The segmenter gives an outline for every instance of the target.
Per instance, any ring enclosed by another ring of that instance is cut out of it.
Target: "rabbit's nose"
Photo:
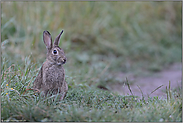
[[[64,57],[63,62],[64,65],[66,63],[66,59]]]

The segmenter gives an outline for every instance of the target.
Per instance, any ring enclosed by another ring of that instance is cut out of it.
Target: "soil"
[[[182,65],[181,63],[177,63],[172,65],[168,68],[159,72],[154,73],[150,76],[146,77],[135,77],[132,75],[126,75],[123,73],[118,73],[119,77],[124,78],[124,76],[128,76],[128,81],[134,81],[134,83],[130,84],[130,88],[133,94],[133,95],[137,96],[142,97],[142,93],[146,100],[149,94],[149,97],[157,96],[160,98],[166,98],[167,94],[166,93],[166,87],[169,88],[169,81],[170,83],[171,90],[178,88],[182,88],[181,79],[182,81]],[[117,92],[122,95],[132,95],[129,89],[128,88],[127,84],[117,84],[115,85],[110,85],[110,90]],[[160,87],[159,89],[156,88]],[[153,90],[157,89],[156,91]],[[154,92],[151,94],[149,93]]]

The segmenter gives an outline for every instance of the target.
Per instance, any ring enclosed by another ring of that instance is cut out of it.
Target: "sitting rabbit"
[[[53,45],[52,44],[52,39],[50,34],[48,31],[44,31],[43,34],[43,39],[45,46],[46,44],[47,52],[46,60],[43,64],[35,80],[34,81],[33,89],[44,93],[42,94],[47,95],[49,91],[50,92],[53,94],[57,94],[58,92],[62,94],[60,100],[64,99],[68,90],[68,86],[65,80],[65,72],[63,66],[66,62],[66,57],[64,51],[58,46],[59,44],[60,39],[62,32],[63,34],[63,29],[61,32],[56,38]]]

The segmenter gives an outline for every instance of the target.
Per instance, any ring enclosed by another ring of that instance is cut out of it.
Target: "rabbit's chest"
[[[58,67],[57,66],[53,66],[45,69],[46,71],[47,72],[43,73],[43,80],[46,86],[49,88],[61,87],[64,81],[64,70],[62,66]]]

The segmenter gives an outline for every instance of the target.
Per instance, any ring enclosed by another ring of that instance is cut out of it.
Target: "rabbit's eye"
[[[52,53],[57,54],[57,51],[55,50],[52,51],[54,52]]]

